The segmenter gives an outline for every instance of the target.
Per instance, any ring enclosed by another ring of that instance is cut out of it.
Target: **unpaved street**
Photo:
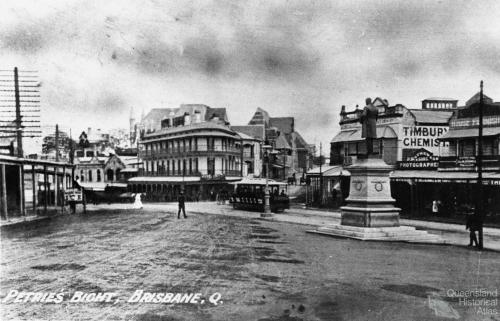
[[[1,298],[5,297],[10,290],[38,292],[64,292],[68,296],[76,292],[117,292],[118,303],[71,303],[66,299],[61,303],[2,303],[2,320],[285,320],[438,320],[457,318],[464,320],[500,320],[499,314],[478,314],[474,308],[460,305],[457,298],[448,297],[449,290],[470,290],[478,287],[495,290],[500,286],[500,254],[496,252],[479,252],[457,247],[390,243],[364,242],[306,234],[304,226],[284,223],[212,215],[190,214],[187,220],[179,220],[171,214],[144,210],[95,211],[87,215],[64,216],[31,228],[20,228],[2,233],[1,254]],[[151,292],[201,292],[207,301],[203,304],[129,303],[127,299],[138,289]],[[208,303],[209,296],[217,292],[221,294],[219,305]]]

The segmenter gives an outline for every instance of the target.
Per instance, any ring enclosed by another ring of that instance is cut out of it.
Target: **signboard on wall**
[[[439,155],[439,153],[443,154],[448,152],[449,142],[439,141],[438,138],[445,134],[449,130],[448,126],[402,126],[402,149],[413,149],[417,150],[424,149],[434,155]],[[403,161],[408,160],[403,157]]]
[[[427,150],[422,148],[422,149],[416,151],[410,156],[406,157],[406,160],[397,163],[397,167],[400,169],[437,169],[439,164],[439,160],[438,156],[434,156],[432,153]],[[407,155],[407,152],[413,150],[403,150]]]

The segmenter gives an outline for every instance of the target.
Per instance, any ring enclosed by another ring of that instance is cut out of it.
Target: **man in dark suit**
[[[184,193],[185,192],[181,191],[179,196],[178,199],[178,219],[180,219],[180,218],[181,209],[184,215],[184,218],[187,218],[185,210],[185,198]]]
[[[479,248],[479,245],[478,240],[476,236],[476,231],[480,231],[480,225],[481,225],[476,215],[472,214],[468,214],[467,217],[466,226],[466,230],[468,229],[470,233],[470,241],[468,245],[468,246],[472,246],[474,245]]]

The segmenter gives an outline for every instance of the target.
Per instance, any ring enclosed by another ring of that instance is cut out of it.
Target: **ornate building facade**
[[[229,127],[225,108],[211,108],[205,105],[181,105],[180,108],[153,109],[144,119],[141,125],[142,131],[139,155],[143,162],[138,176],[129,180],[129,189],[133,192],[146,193],[146,199],[158,201],[174,200],[180,191],[184,190],[189,200],[213,198],[221,190],[230,191],[228,183],[241,179],[242,175],[242,151],[241,137]]]

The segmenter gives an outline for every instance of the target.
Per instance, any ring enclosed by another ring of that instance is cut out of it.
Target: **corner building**
[[[143,161],[143,167],[139,172],[139,176],[129,180],[129,189],[133,192],[145,193],[146,200],[155,201],[171,201],[175,200],[180,191],[184,190],[188,200],[213,199],[217,193],[223,190],[230,191],[231,187],[228,183],[242,179],[242,156],[241,137],[234,131],[230,129],[224,108],[213,108],[203,105],[182,105],[176,109],[154,109],[149,113],[155,115],[153,120],[149,115],[145,117],[147,127],[142,127],[142,137],[140,143],[140,156]]]

